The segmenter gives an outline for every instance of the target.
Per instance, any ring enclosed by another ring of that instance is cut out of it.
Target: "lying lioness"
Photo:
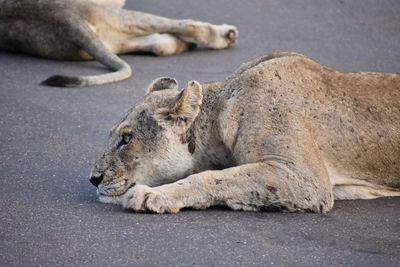
[[[148,94],[111,130],[107,147],[102,157],[96,163],[90,180],[98,189],[99,201],[122,204],[126,208],[138,211],[163,212],[175,213],[184,208],[202,209],[216,205],[226,205],[233,209],[257,211],[268,209],[276,209],[293,212],[298,211],[326,212],[333,208],[334,199],[367,199],[390,196],[400,196],[400,74],[368,73],[342,73],[319,64],[302,55],[291,53],[278,53],[256,59],[241,66],[237,72],[225,81],[201,85],[194,81],[179,93],[177,82],[170,78],[160,78],[150,85]]]
[[[126,1],[122,0],[0,0],[0,50],[15,51],[52,59],[85,60],[94,58],[115,72],[94,76],[80,76],[72,77],[55,75],[42,83],[53,86],[76,87],[103,84],[123,80],[131,76],[131,67],[114,54],[134,52],[150,52],[161,56],[177,54],[187,50],[194,45],[201,45],[216,49],[226,48],[235,43],[238,33],[236,27],[229,25],[214,25],[207,23],[190,20],[174,20],[145,13],[120,9]]]

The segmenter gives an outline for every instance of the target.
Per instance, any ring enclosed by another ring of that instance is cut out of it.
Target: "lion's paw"
[[[238,37],[239,33],[236,27],[231,25],[224,24],[222,25],[213,26],[213,31],[214,33],[210,36],[213,36],[212,40],[209,45],[213,48],[218,49],[222,49],[227,48],[231,46],[235,43],[237,42]]]
[[[129,209],[139,212],[169,213],[177,213],[180,209],[178,201],[174,200],[166,194],[156,189],[143,185],[137,185],[129,190],[124,196],[123,203],[123,207]]]

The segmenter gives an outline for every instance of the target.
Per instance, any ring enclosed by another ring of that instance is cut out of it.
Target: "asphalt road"
[[[346,71],[369,71],[400,72],[400,0],[245,0],[171,0],[165,1],[145,0],[129,1],[127,7],[177,18],[190,18],[218,23],[236,24],[240,31],[240,41],[234,48],[222,51],[198,50],[178,56],[163,58],[141,55],[127,55],[123,57],[133,67],[134,77],[126,81],[109,85],[80,89],[62,89],[39,86],[39,82],[54,74],[92,74],[106,72],[97,62],[63,62],[40,59],[16,54],[0,53],[0,266],[264,266],[268,265],[287,266],[400,266],[400,199],[381,199],[369,201],[351,201],[337,202],[333,211],[327,215],[237,212],[227,210],[185,211],[175,215],[134,214],[116,206],[102,204],[97,201],[94,187],[88,182],[88,174],[96,157],[101,151],[109,129],[145,92],[146,85],[155,77],[168,75],[176,78],[183,84],[192,79],[206,81],[223,79],[245,61],[272,51],[296,51],[307,55],[324,64]]]

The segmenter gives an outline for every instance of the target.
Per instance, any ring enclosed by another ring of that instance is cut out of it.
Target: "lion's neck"
[[[234,165],[233,158],[230,151],[226,147],[220,137],[219,130],[219,117],[224,105],[224,101],[226,92],[223,88],[225,82],[216,82],[216,83],[203,84],[203,101],[200,113],[192,125],[188,133],[189,135],[189,140],[188,147],[191,152],[195,160],[195,167],[196,171],[202,171],[212,169],[220,169],[229,167]]]

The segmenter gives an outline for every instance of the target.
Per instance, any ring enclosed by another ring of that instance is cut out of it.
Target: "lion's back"
[[[250,136],[254,141],[254,149],[261,149],[267,135],[288,136],[288,142],[301,136],[305,142],[314,143],[327,162],[339,169],[349,169],[363,179],[379,184],[400,187],[400,75],[383,73],[343,73],[321,65],[302,55],[289,53],[283,55],[263,57],[243,65],[227,83],[227,88],[235,88],[228,99],[229,115],[224,117],[233,124],[239,135]],[[258,156],[266,151],[259,151]]]

